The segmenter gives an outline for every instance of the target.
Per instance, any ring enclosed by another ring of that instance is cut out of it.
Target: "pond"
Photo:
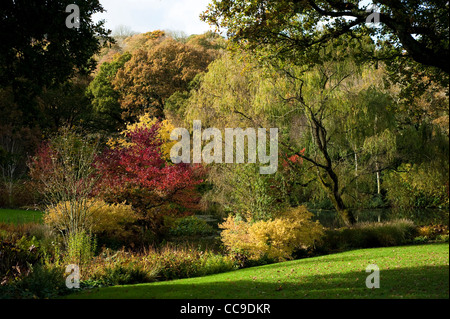
[[[440,224],[449,225],[449,209],[398,209],[384,208],[382,209],[367,209],[354,211],[354,215],[358,222],[380,222],[406,218],[407,219],[412,220],[415,224],[419,226],[431,224]],[[343,225],[338,216],[335,210],[319,210],[309,209],[314,215],[314,220],[318,220],[323,226],[333,228],[343,227]]]

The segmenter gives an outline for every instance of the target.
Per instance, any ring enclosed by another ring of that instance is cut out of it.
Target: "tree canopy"
[[[251,48],[271,45],[284,54],[301,55],[303,50],[314,50],[345,34],[358,38],[364,35],[370,35],[378,40],[379,50],[366,52],[368,59],[382,59],[409,58],[421,64],[438,68],[447,74],[449,73],[449,3],[445,0],[420,1],[416,0],[379,0],[370,2],[357,0],[300,0],[254,1],[232,0],[213,0],[202,16],[204,20],[220,28],[225,28],[230,39]]]
[[[42,121],[42,116],[34,98],[41,93],[44,88],[56,87],[66,82],[77,74],[88,74],[95,68],[96,63],[92,56],[98,52],[102,44],[109,40],[109,31],[104,28],[104,21],[94,22],[91,15],[105,11],[98,0],[81,0],[76,2],[80,10],[79,28],[70,28],[66,26],[66,20],[71,13],[65,11],[68,4],[73,4],[72,0],[52,0],[48,1],[30,0],[7,0],[0,3],[0,36],[2,40],[0,46],[0,86],[11,90],[13,97],[21,116],[20,120],[29,125],[35,125]]]

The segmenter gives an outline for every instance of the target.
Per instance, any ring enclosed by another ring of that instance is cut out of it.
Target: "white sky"
[[[199,34],[209,30],[210,28],[208,24],[200,20],[199,16],[201,12],[205,10],[210,0],[99,0],[107,13],[93,15],[94,22],[102,19],[106,20],[106,28],[113,30],[120,25],[124,25],[129,27],[134,31],[141,33],[159,29],[163,30],[184,31],[187,35],[194,34]]]

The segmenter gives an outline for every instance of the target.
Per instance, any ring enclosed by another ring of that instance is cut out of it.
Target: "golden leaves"
[[[289,210],[274,219],[266,221],[259,221],[252,223],[240,220],[230,216],[219,227],[223,229],[221,236],[225,246],[232,252],[237,253],[243,253],[247,255],[249,259],[256,260],[263,257],[278,260],[285,260],[290,258],[295,249],[302,248],[306,248],[311,246],[323,235],[323,227],[317,222],[311,222],[312,214],[305,207],[301,206]]]

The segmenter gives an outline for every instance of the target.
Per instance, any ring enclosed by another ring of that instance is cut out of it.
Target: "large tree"
[[[104,28],[104,21],[95,22],[91,19],[93,14],[105,11],[98,0],[51,0],[47,1],[31,0],[5,0],[0,3],[0,87],[12,87],[17,104],[22,111],[23,121],[28,123],[35,122],[38,111],[33,99],[45,87],[49,87],[63,83],[70,78],[77,72],[88,73],[95,67],[95,61],[91,58],[99,49],[103,41],[108,39],[109,31]],[[66,26],[66,19],[70,20],[72,11],[66,12],[66,7],[70,4],[77,4],[79,9],[79,28],[70,28]]]
[[[391,167],[395,151],[395,134],[392,130],[394,125],[395,102],[383,85],[384,69],[362,66],[350,58],[337,62],[330,61],[311,68],[307,66],[300,67],[294,64],[279,60],[269,67],[261,68],[252,56],[242,54],[225,55],[210,65],[209,71],[202,79],[198,89],[191,94],[185,113],[186,122],[201,118],[202,125],[219,128],[232,127],[279,127],[281,149],[279,161],[283,165],[274,176],[258,176],[251,166],[243,167],[220,165],[212,167],[209,179],[214,185],[210,198],[227,205],[233,212],[248,211],[255,216],[269,216],[275,210],[287,202],[293,206],[300,202],[329,200],[347,225],[356,222],[352,210],[365,204],[375,196],[379,197],[382,172]],[[343,50],[341,46],[334,46],[327,49],[336,55]]]
[[[411,0],[378,0],[374,1],[346,0],[281,0],[273,1],[213,0],[203,15],[203,19],[220,28],[226,28],[228,37],[237,42],[253,47],[271,45],[284,55],[302,55],[304,50],[313,50],[328,43],[332,39],[338,38],[345,34],[349,34],[353,37],[360,37],[364,35],[370,35],[380,40],[382,50],[367,52],[367,59],[380,58],[384,59],[409,58],[423,65],[435,67],[449,75],[449,3],[445,0],[431,0],[427,1]]]
[[[195,167],[182,163],[176,165],[167,159],[166,148],[168,142],[165,135],[164,122],[152,121],[147,124],[143,122],[129,126],[129,130],[125,131],[125,139],[117,144],[113,144],[100,155],[95,165],[103,178],[97,186],[97,193],[109,202],[120,203],[127,200],[140,215],[141,224],[145,230],[150,230],[158,233],[160,227],[166,214],[173,213],[173,203],[185,207],[191,204],[196,194],[195,187],[202,182],[201,177],[202,171],[200,167]]]
[[[112,83],[114,80],[116,75],[120,68],[123,68],[124,64],[131,59],[131,55],[128,51],[122,54],[117,54],[111,62],[104,62],[100,67],[96,76],[89,85],[86,91],[87,95],[91,100],[94,112],[100,120],[98,125],[111,132],[117,132],[117,130],[123,128],[123,121],[121,116],[122,110],[119,101],[120,95],[114,88]]]
[[[206,71],[209,64],[214,58],[211,52],[202,47],[178,42],[171,38],[167,38],[150,46],[145,46],[134,51],[130,60],[121,68],[118,71],[113,82],[114,88],[120,95],[119,101],[123,110],[122,117],[127,120],[134,120],[140,115],[149,112],[158,117],[164,117],[163,111],[166,100],[173,94],[178,91],[186,91],[189,84],[197,74]]]

